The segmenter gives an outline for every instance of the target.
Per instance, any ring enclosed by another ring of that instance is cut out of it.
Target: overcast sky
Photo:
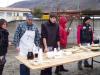
[[[24,0],[0,0],[0,7],[5,7],[17,2],[22,1]]]

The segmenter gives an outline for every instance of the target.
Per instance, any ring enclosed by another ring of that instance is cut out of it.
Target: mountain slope
[[[57,4],[59,4],[59,8],[59,9],[63,10],[72,9],[76,9],[74,10],[79,9],[83,10],[88,9],[100,9],[98,6],[100,6],[100,0],[59,0],[59,3],[57,2],[58,0],[27,0],[29,1],[24,1],[18,2],[14,4],[9,6],[9,7],[20,8],[34,8],[40,6],[42,6],[44,10],[56,10],[57,8]],[[78,5],[79,3],[79,7]]]

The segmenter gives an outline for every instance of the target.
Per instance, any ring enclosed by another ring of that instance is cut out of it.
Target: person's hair
[[[92,18],[89,16],[85,16],[84,20],[83,18],[83,23],[84,23],[88,20]]]
[[[7,26],[7,21],[4,19],[0,19],[0,28],[2,28],[2,26],[5,22]]]
[[[57,18],[57,14],[55,13],[50,13],[50,18],[54,18],[53,17]]]

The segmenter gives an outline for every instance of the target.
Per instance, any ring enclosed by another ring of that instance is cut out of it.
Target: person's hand
[[[94,44],[94,42],[91,43]]]
[[[71,29],[73,28],[69,28],[69,31],[73,30]]]
[[[48,52],[48,48],[47,47],[44,49],[44,53],[47,53]]]
[[[16,49],[17,52],[20,52],[20,48],[18,46]]]
[[[95,45],[94,44],[94,42],[92,42],[91,46]]]
[[[72,28],[67,29],[66,27],[65,29],[66,31],[71,32],[72,30]]]
[[[79,46],[80,48],[81,44],[79,44]]]

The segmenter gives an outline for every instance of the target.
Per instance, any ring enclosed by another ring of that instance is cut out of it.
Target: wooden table
[[[42,64],[35,65],[30,63],[30,61],[25,58],[27,57],[20,56],[16,56],[17,59],[22,63],[31,69],[34,69],[32,70],[37,69],[41,69],[50,67],[54,67],[58,65],[71,63],[74,62],[81,60],[95,57],[100,56],[100,51],[96,52],[88,51],[81,51],[83,52],[75,53],[70,55],[66,55],[62,58],[50,59],[46,59],[48,58],[42,60],[47,62],[43,62]]]

